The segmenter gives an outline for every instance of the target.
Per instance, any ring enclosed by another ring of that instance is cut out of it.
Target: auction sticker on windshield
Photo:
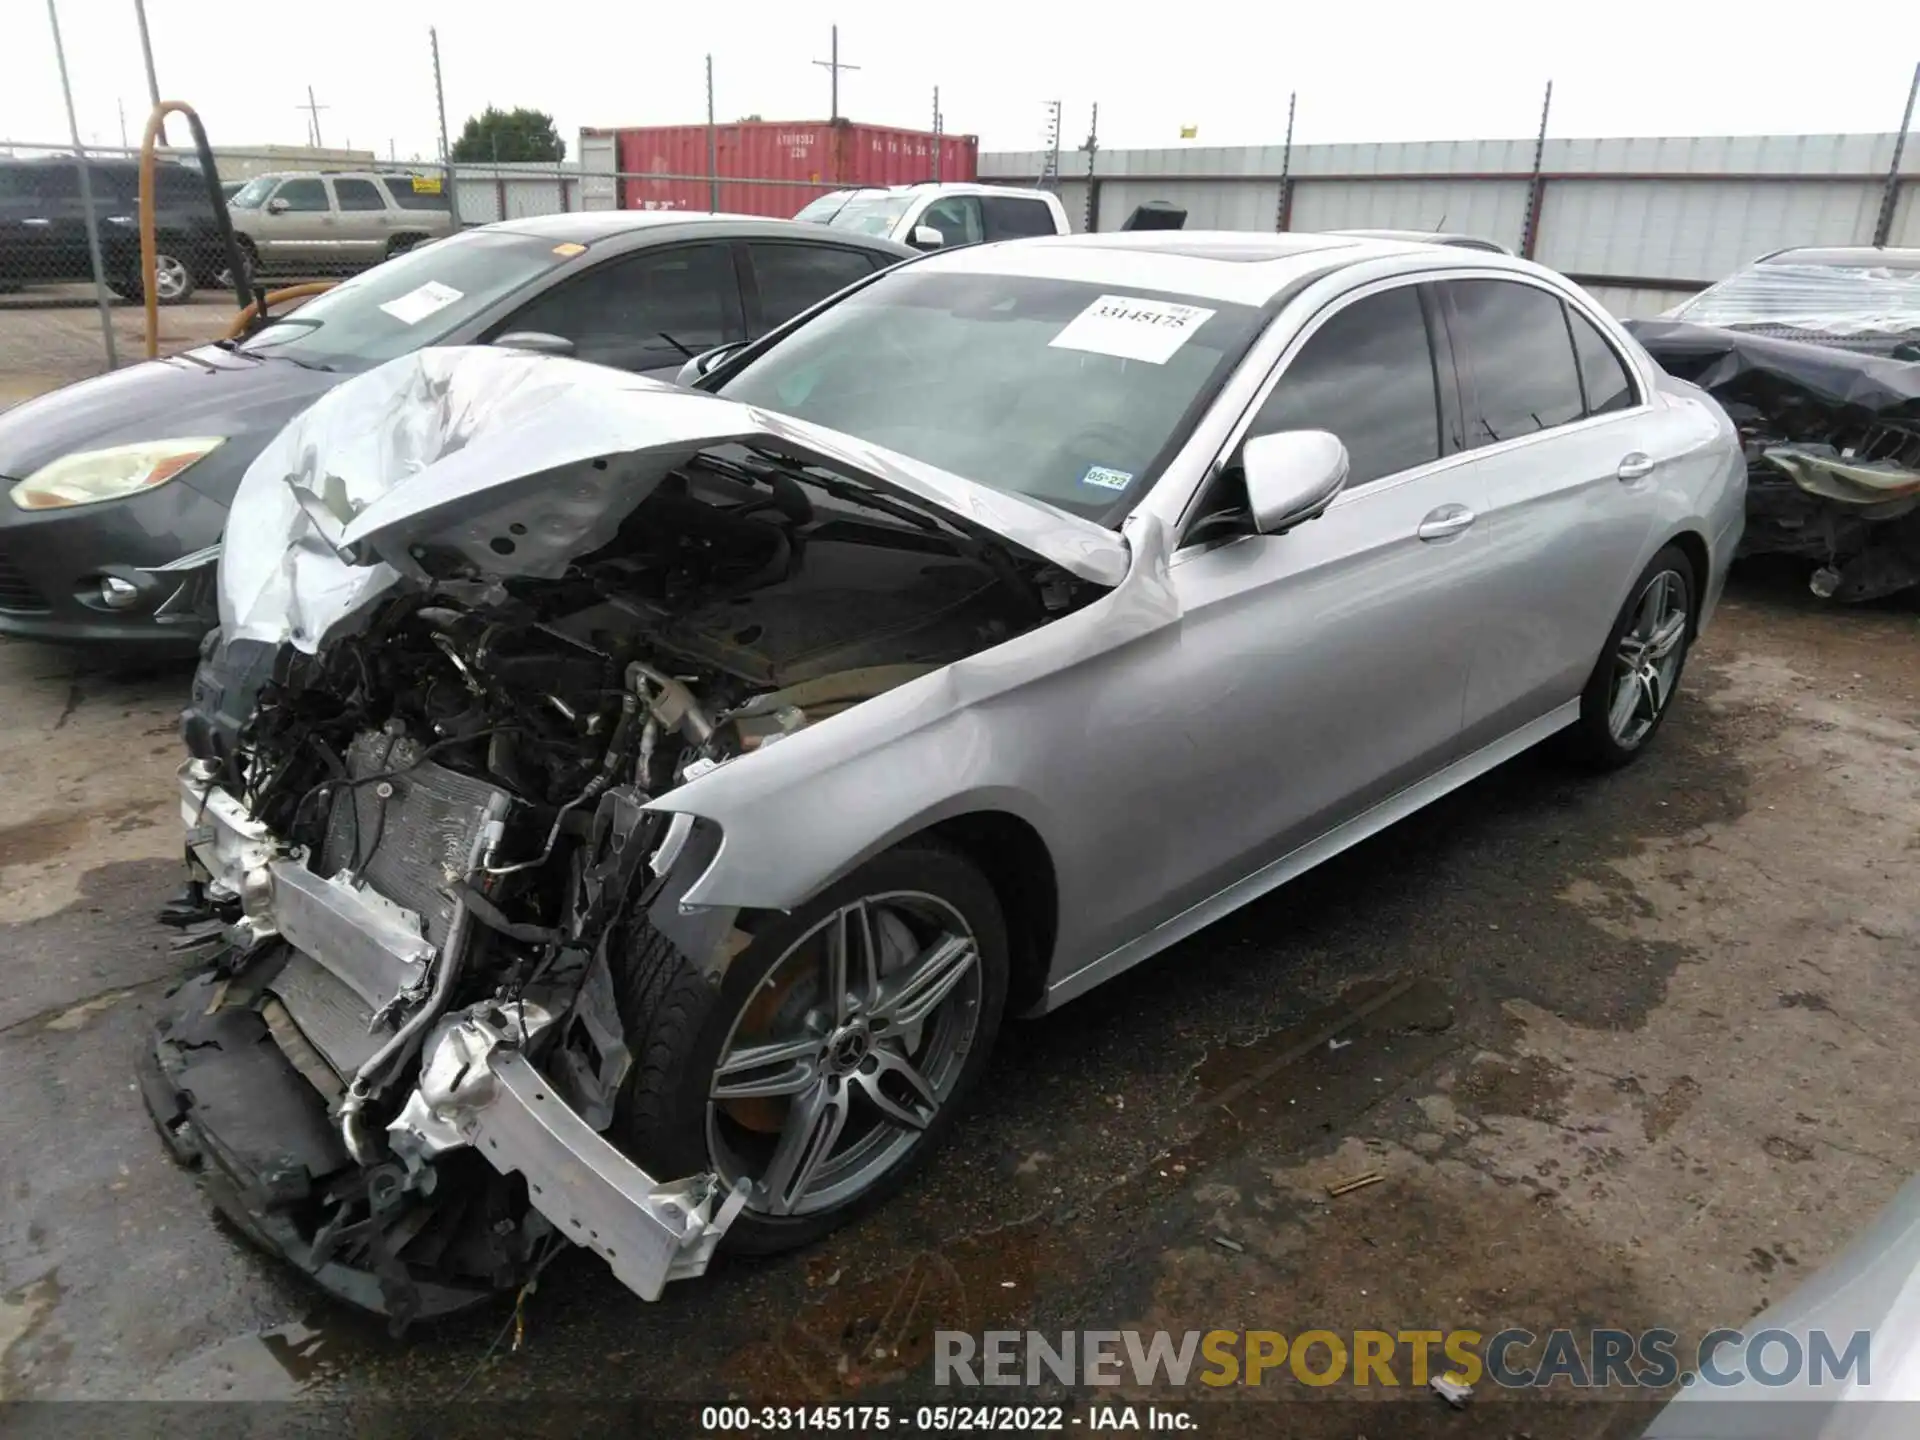
[[[380,309],[405,325],[414,325],[463,297],[463,292],[439,282],[430,281],[401,296],[381,304]]]
[[[1102,295],[1064,327],[1049,345],[1159,364],[1165,364],[1215,311],[1207,308],[1122,295]]]

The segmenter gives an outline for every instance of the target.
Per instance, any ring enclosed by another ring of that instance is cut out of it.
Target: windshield
[[[1725,279],[1669,312],[1666,318],[1726,327],[1775,327],[1832,335],[1906,334],[1920,329],[1920,271],[1890,266],[1777,263],[1756,264]]]
[[[581,247],[512,232],[475,230],[421,246],[351,278],[256,333],[239,346],[242,352],[282,357],[321,368],[360,371],[437,342],[504,297],[567,262]]]
[[[826,221],[830,226],[872,236],[887,237],[912,203],[913,196],[907,195],[878,194],[867,196],[855,196]]]
[[[848,201],[855,191],[839,190],[822,195],[806,205],[795,215],[794,219],[826,224]]]
[[[231,197],[228,203],[232,207],[251,209],[260,207],[274,187],[276,180],[273,176],[263,176],[248,181]]]
[[[1048,279],[909,270],[877,279],[804,325],[719,387],[726,397],[832,428],[989,486],[1041,500],[1087,518],[1110,519],[1147,488],[1261,326],[1260,310],[1224,302]]]

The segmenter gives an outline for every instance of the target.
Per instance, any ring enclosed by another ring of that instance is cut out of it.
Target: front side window
[[[1409,285],[1361,298],[1338,311],[1313,333],[1290,363],[1254,420],[1249,436],[1303,429],[1323,429],[1340,437],[1349,454],[1349,487],[1359,486],[1437,459],[1440,454],[1440,420],[1435,367],[1427,323],[1417,288]]]
[[[331,208],[324,182],[316,178],[304,178],[284,181],[275,193],[274,199],[283,202],[289,212],[326,212]]]
[[[1453,310],[1453,337],[1467,377],[1467,447],[1487,446],[1568,423],[1586,413],[1564,308],[1558,296],[1534,286],[1503,280],[1448,281]]]
[[[1056,228],[1051,210],[1044,201],[1036,199],[984,196],[980,198],[986,240],[993,241],[1056,234]]]
[[[829,245],[751,242],[748,247],[760,297],[760,334],[767,333],[823,299],[872,273],[877,259],[868,252]]]
[[[1148,487],[1241,357],[1263,321],[1258,309],[1211,299],[1033,277],[960,273],[909,266],[887,272],[806,323],[718,387],[726,397],[814,422],[988,486],[1036,498],[1080,515],[1114,523]]]
[[[705,244],[646,251],[609,261],[531,301],[501,326],[501,331],[534,331],[558,335],[574,342],[576,358],[633,370],[677,368],[688,357],[744,336],[738,287],[730,252],[722,245]]]
[[[980,243],[984,237],[979,201],[970,196],[947,196],[930,203],[917,223],[939,230],[943,238],[943,246],[949,247]]]
[[[340,208],[344,211],[385,211],[386,205],[379,189],[373,182],[364,179],[340,178],[333,181],[334,191]]]

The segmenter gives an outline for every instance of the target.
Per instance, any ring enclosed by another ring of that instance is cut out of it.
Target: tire
[[[162,306],[178,305],[187,302],[195,292],[195,278],[191,267],[175,254],[163,250],[156,253],[157,303]],[[129,301],[144,300],[143,271],[137,267],[131,274],[124,276],[110,286],[118,296]]]
[[[1700,582],[1685,551],[1671,544],[1657,553],[1634,583],[1581,696],[1579,721],[1566,733],[1572,756],[1593,769],[1614,770],[1628,764],[1646,749],[1671,710],[1694,634],[1699,612]],[[1632,655],[1639,654],[1641,667],[1632,711],[1626,709],[1627,671]],[[1672,630],[1670,648],[1649,649],[1642,634],[1650,625],[1659,636]],[[1652,596],[1657,581],[1666,587],[1657,599]]]
[[[727,1184],[745,1174],[756,1188],[722,1243],[733,1254],[771,1254],[809,1243],[885,1200],[944,1139],[987,1063],[1008,991],[1009,951],[1001,908],[990,884],[967,857],[929,841],[912,841],[880,855],[791,914],[771,914],[715,986],[664,935],[641,923],[627,933],[615,965],[616,989],[632,1063],[609,1138],[657,1176],[681,1176],[715,1169]],[[895,957],[918,952],[887,977],[954,972],[955,965],[915,966],[956,939],[955,923],[970,932],[976,956],[912,1030],[889,1028],[887,990],[869,990],[838,1029],[825,1014],[826,934],[855,902],[866,902],[883,950]],[[842,1114],[817,1167],[788,1166],[797,1179],[785,1206],[773,1200],[764,1186],[796,1121],[814,1101]],[[812,1068],[803,1092],[710,1099],[723,1057],[735,1066],[737,1089]],[[813,1061],[785,1057],[751,1069],[741,1068],[735,1034],[744,1024],[762,1044],[768,1037],[816,1048]],[[895,1053],[911,1058],[938,1099],[929,1113],[889,1070]],[[917,1120],[913,1127],[887,1117],[874,1095]],[[922,912],[908,920],[906,896]],[[803,1006],[813,1025],[795,1020]]]
[[[385,258],[390,259],[405,253],[421,243],[423,236],[410,234],[403,234],[392,236],[386,247]]]

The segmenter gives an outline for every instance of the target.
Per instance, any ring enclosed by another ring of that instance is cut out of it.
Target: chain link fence
[[[215,212],[223,204],[246,263],[263,289],[340,280],[418,244],[467,228],[505,220],[589,210],[708,211],[790,217],[836,187],[832,182],[586,169],[579,162],[503,164],[379,161],[372,153],[336,152],[318,163],[309,148],[214,149],[218,202],[192,150],[158,151],[154,172],[158,353],[163,355],[221,338],[247,298],[237,293]],[[145,359],[147,342],[140,232],[140,157],[134,149],[0,140],[0,409],[80,379]]]

